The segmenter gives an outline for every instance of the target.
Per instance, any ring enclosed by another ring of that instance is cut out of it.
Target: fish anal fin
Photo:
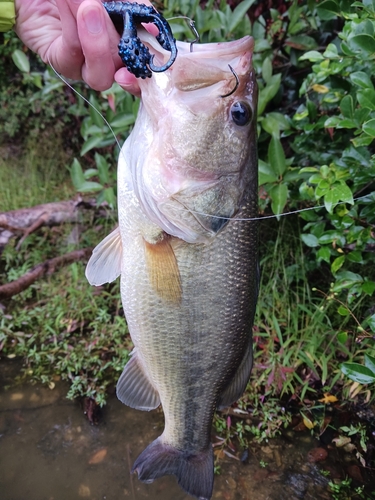
[[[117,397],[121,402],[130,407],[140,410],[149,411],[157,408],[160,404],[160,398],[158,392],[152,385],[143,370],[138,359],[137,353],[135,353],[126,365],[118,381],[116,388]]]
[[[179,450],[170,445],[163,443],[161,436],[146,448],[137,459],[133,465],[132,472],[137,472],[140,480],[144,482],[152,482],[153,480],[165,475],[176,475],[178,483],[187,493],[201,500],[207,500],[211,499],[213,486],[214,475],[213,452],[211,444],[206,450],[194,452]]]
[[[180,275],[177,260],[168,237],[165,237],[156,243],[150,243],[145,240],[145,249],[146,261],[151,285],[158,295],[165,300],[174,303],[180,303],[182,292]]]
[[[252,366],[253,359],[252,344],[252,339],[250,339],[248,345],[241,363],[236,372],[232,378],[228,386],[224,390],[221,395],[219,399],[217,407],[221,409],[225,408],[229,406],[239,399],[245,390],[250,377]]]
[[[91,285],[99,286],[105,283],[109,283],[115,280],[121,273],[122,251],[122,245],[120,232],[119,228],[116,228],[100,243],[95,247],[87,265],[85,273],[87,279]]]

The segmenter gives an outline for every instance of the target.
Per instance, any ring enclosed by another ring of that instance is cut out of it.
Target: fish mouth
[[[248,35],[240,39],[226,42],[202,43],[194,43],[192,53],[190,50],[191,43],[177,41],[178,50],[180,55],[184,55],[189,54],[190,58],[199,57],[223,57],[227,56],[234,57],[245,52],[253,52],[254,48],[254,38]]]
[[[246,36],[241,39],[227,42],[209,43],[194,43],[192,52],[190,51],[191,43],[177,41],[178,54],[174,64],[164,73],[152,75],[159,80],[165,80],[165,73],[172,75],[173,82],[173,86],[181,90],[188,90],[190,86],[193,89],[204,87],[229,79],[233,79],[233,75],[228,65],[232,66],[239,77],[244,76],[249,74],[254,46],[254,39],[250,36]],[[150,48],[155,58],[155,62],[159,65],[163,64],[170,58],[170,52],[162,48],[153,36],[144,29],[140,29],[138,35],[142,42]],[[141,89],[147,85],[147,80],[139,81]]]

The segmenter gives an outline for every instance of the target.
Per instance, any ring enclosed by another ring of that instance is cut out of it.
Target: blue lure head
[[[121,59],[128,70],[138,78],[144,79],[152,76],[152,72],[161,72],[165,71],[172,65],[176,58],[177,54],[176,40],[174,38],[169,25],[162,15],[157,12],[153,7],[136,3],[111,1],[102,3],[104,7],[116,26],[123,21],[123,32],[118,46]],[[141,41],[137,35],[137,23],[152,23],[157,26],[159,33],[156,37],[160,45],[171,53],[170,58],[166,64],[161,66],[155,66],[153,63],[154,56],[150,54],[149,50]]]

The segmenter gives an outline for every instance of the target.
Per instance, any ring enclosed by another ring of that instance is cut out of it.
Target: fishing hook
[[[236,84],[233,90],[231,90],[228,94],[222,95],[219,97],[224,98],[229,97],[231,95],[236,91],[240,83],[239,78],[237,74],[234,70],[231,65],[228,64],[229,67],[236,80]]]
[[[156,11],[154,7],[136,3],[117,1],[104,2],[103,5],[115,25],[122,19],[123,23],[123,32],[118,47],[120,56],[127,69],[137,77],[144,79],[152,76],[151,71],[156,72],[164,72],[172,65],[176,58],[177,54],[176,40],[173,36],[170,26],[163,16]],[[164,65],[156,67],[153,63],[154,55],[151,55],[148,48],[144,45],[137,35],[136,22],[141,23],[152,23],[157,26],[159,33],[156,38],[159,43],[163,48],[171,53],[170,60]]]
[[[190,28],[195,38],[194,40],[190,42],[190,53],[194,52],[193,51],[193,44],[198,42],[200,41],[200,37],[199,33],[196,28],[195,25],[194,21],[190,18],[186,16],[177,16],[166,19],[168,20],[168,21],[176,19],[183,19],[187,20]]]
[[[194,52],[193,51],[193,45],[194,43],[198,43],[200,41],[200,37],[199,33],[196,28],[195,25],[194,21],[191,19],[189,21],[189,26],[191,30],[196,38],[192,41],[190,43],[190,53]]]

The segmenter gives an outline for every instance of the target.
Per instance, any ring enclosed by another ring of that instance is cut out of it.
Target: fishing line
[[[184,208],[178,208],[178,210],[191,212],[191,213],[208,217],[212,218],[228,220],[241,221],[254,221],[268,219],[276,218],[303,212],[325,208],[325,205],[320,205],[297,210],[278,214],[266,216],[257,217],[253,218],[245,218],[229,217],[213,215],[207,214],[200,212]],[[365,195],[360,197],[353,199],[353,202],[366,198],[369,195]],[[332,209],[333,208],[345,202],[340,201],[332,205]]]
[[[212,218],[239,221],[253,221],[277,218],[313,210],[316,210],[321,208],[325,208],[325,205],[317,205],[319,206],[310,207],[289,212],[259,217],[249,218],[245,218],[227,217],[208,214],[181,207],[176,207],[176,209],[198,215]],[[96,107],[70,84],[62,75],[57,72],[48,58],[48,62],[53,71],[56,75],[59,78],[75,93],[97,112],[111,132],[119,149],[121,155],[123,155],[122,148],[119,141],[116,136],[113,129],[108,121]],[[352,200],[357,201],[365,198],[369,195],[365,195]],[[336,207],[344,202],[338,202],[332,205]]]
[[[96,113],[100,116],[111,132],[121,153],[121,146],[115,134],[113,129],[110,124],[107,120],[97,108],[86,98],[78,91],[60,74],[57,71],[52,64],[48,56],[48,62],[53,71],[56,75],[59,78],[74,92],[90,106],[93,108]]]

